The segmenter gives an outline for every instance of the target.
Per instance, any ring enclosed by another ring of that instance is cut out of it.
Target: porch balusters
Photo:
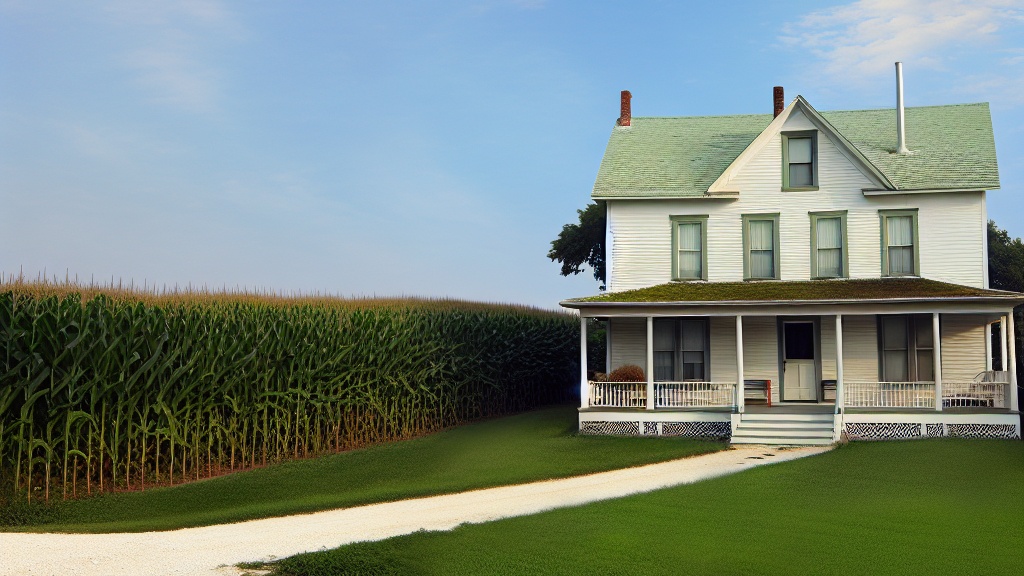
[[[939,312],[933,312],[932,319],[933,349],[933,373],[935,389],[935,411],[942,411],[943,405],[941,365],[941,340]]]

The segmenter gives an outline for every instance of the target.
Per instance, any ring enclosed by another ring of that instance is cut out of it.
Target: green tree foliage
[[[990,288],[1018,292],[1024,292],[1024,242],[1019,238],[1011,238],[1007,231],[997,227],[994,221],[988,220],[988,250],[989,282]],[[1024,306],[1017,306],[1014,311],[1015,337],[1015,351],[1018,369],[1024,365]]]
[[[572,223],[564,225],[556,240],[551,242],[551,249],[547,255],[550,259],[561,263],[561,275],[580,274],[585,266],[589,266],[593,270],[594,278],[602,283],[601,289],[603,290],[606,277],[605,264],[605,229],[606,225],[605,206],[603,202],[589,204],[585,209],[577,210],[579,217],[579,224]]]

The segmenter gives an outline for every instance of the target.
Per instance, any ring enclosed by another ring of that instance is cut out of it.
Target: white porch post
[[[605,373],[609,373],[613,370],[612,363],[612,348],[613,344],[612,339],[612,318],[608,317],[606,320],[605,333],[606,346]]]
[[[1010,409],[1015,411],[1019,409],[1018,400],[1017,375],[1016,366],[1016,357],[1015,330],[1014,325],[1013,310],[1011,309],[1007,316],[1006,330],[1008,331],[1008,347],[1003,349],[1007,351],[1007,364],[1009,373],[1010,401]]]
[[[835,319],[836,324],[835,328],[836,332],[836,376],[837,374],[836,389],[835,413],[842,413],[844,408],[845,398],[844,386],[843,347],[842,314],[836,314]]]
[[[1004,371],[1008,371],[1007,353],[1007,317],[1003,315],[1000,319],[1000,349],[1001,369]]]
[[[580,344],[581,348],[580,357],[580,378],[580,393],[581,395],[580,408],[589,408],[589,387],[587,369],[587,319],[581,315],[580,319],[581,337]]]
[[[736,358],[737,372],[736,404],[738,413],[745,412],[744,385],[744,377],[742,320],[742,316],[736,315],[736,348],[737,360]]]
[[[646,410],[654,410],[655,406],[653,373],[654,369],[653,334],[654,332],[653,317],[647,316],[647,323],[646,370]]]
[[[933,374],[935,385],[935,411],[941,411],[943,403],[942,392],[941,359],[941,347],[940,318],[938,312],[933,312],[932,320],[933,342]]]
[[[994,354],[992,346],[993,345],[992,338],[992,326],[990,322],[985,325],[985,348],[986,352],[985,361],[986,361],[985,370],[989,371],[993,370],[993,356]]]

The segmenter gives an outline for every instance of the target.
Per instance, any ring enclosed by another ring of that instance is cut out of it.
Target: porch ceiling
[[[566,300],[561,302],[562,306],[575,309],[629,307],[641,305],[670,305],[674,306],[713,305],[786,305],[871,303],[882,304],[928,302],[969,302],[993,304],[1009,307],[1024,302],[1024,294],[997,290],[983,289],[920,278],[881,278],[875,279],[813,280],[807,281],[689,282],[674,282],[640,289]]]

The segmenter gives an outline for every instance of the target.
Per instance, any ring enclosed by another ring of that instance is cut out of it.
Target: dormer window
[[[804,131],[802,132],[791,132],[782,134],[783,166],[783,189],[795,191],[804,190],[818,190],[817,151],[817,131]]]

